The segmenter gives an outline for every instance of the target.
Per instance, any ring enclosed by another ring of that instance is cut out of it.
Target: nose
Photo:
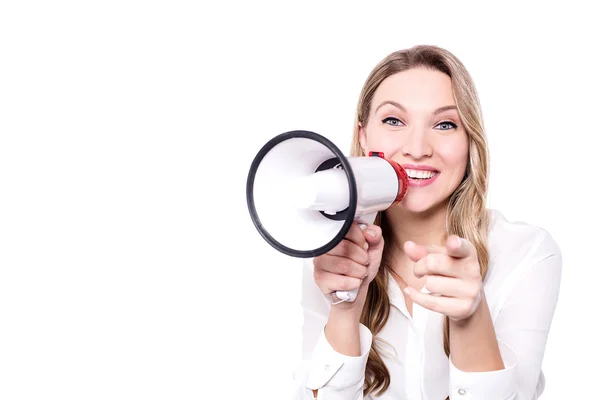
[[[401,146],[401,151],[403,156],[412,158],[418,160],[432,155],[432,147],[425,129],[414,128],[407,132],[404,140]]]

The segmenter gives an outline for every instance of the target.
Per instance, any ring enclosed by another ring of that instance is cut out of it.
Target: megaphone
[[[355,221],[363,227],[374,223],[377,213],[395,205],[404,198],[408,187],[408,177],[406,171],[397,163],[388,159],[380,152],[370,152],[369,156],[346,157],[335,144],[325,137],[314,132],[302,130],[296,130],[280,134],[267,142],[259,151],[252,162],[247,178],[246,193],[248,209],[252,220],[260,235],[274,248],[284,254],[298,258],[309,258],[325,254],[342,241]],[[335,291],[339,302],[355,300],[358,289],[350,291]]]

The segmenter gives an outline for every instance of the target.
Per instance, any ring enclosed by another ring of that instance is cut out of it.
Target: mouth
[[[407,165],[403,166],[407,174],[410,187],[423,187],[433,183],[440,173],[440,171],[428,166],[420,166]]]

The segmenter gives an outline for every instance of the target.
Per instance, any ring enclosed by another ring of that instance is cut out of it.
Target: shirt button
[[[329,364],[326,364],[324,367],[325,371],[328,371],[330,367]]]
[[[466,390],[461,388],[462,389],[458,389],[458,394],[462,396],[466,394]]]

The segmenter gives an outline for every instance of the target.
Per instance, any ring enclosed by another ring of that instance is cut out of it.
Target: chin
[[[419,196],[407,196],[394,208],[399,208],[402,212],[415,214],[426,215],[446,208],[448,202],[448,198],[435,198]]]

